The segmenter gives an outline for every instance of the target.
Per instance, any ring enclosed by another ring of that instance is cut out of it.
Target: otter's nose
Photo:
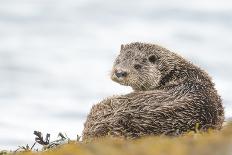
[[[125,71],[119,70],[115,70],[115,74],[117,77],[118,78],[123,78],[127,76],[129,74]]]

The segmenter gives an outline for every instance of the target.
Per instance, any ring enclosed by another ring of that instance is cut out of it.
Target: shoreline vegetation
[[[26,155],[155,155],[209,155],[231,155],[232,151],[232,123],[230,122],[225,125],[221,131],[215,131],[201,132],[197,130],[194,132],[190,132],[182,136],[178,137],[154,136],[146,137],[134,140],[128,140],[117,138],[108,137],[96,140],[86,143],[80,141],[79,135],[76,140],[71,140],[66,136],[60,133],[59,134],[60,139],[49,143],[50,135],[48,133],[44,139],[42,133],[35,131],[34,133],[36,137],[35,142],[31,147],[27,145],[18,149],[14,151],[0,151],[0,155],[9,155],[13,154]],[[43,145],[43,149],[39,150],[35,148],[35,144]]]

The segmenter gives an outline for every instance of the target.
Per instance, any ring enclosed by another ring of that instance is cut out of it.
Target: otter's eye
[[[134,67],[136,70],[141,69],[143,67],[141,65],[137,64],[135,64]]]
[[[151,55],[151,57],[150,55],[148,59],[151,63],[155,63],[158,59],[159,58],[155,55]]]

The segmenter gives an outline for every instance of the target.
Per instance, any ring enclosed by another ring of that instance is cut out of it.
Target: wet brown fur
[[[175,136],[195,129],[198,123],[200,129],[205,130],[210,129],[221,129],[224,118],[224,111],[220,97],[214,87],[214,84],[206,72],[186,60],[180,56],[158,45],[135,42],[126,45],[122,45],[120,53],[115,62],[112,71],[112,80],[124,85],[131,86],[134,91],[128,94],[119,96],[115,96],[108,98],[93,106],[84,125],[83,140],[88,140],[94,138],[102,137],[107,135],[118,136],[128,138],[133,138],[150,135],[166,135]],[[123,79],[117,79],[114,74],[116,69],[120,69],[125,70],[129,73],[127,77]]]

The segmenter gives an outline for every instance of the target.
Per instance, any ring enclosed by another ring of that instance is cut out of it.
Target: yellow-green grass
[[[135,140],[128,140],[113,138],[107,138],[99,139],[95,141],[87,143],[77,142],[71,142],[70,144],[66,144],[57,148],[39,152],[34,152],[30,151],[26,152],[20,152],[16,154],[23,155],[232,155],[232,124],[228,124],[220,131],[210,131],[206,133],[194,133],[192,132],[180,137],[176,137],[174,138],[162,136],[156,137],[146,137]]]

